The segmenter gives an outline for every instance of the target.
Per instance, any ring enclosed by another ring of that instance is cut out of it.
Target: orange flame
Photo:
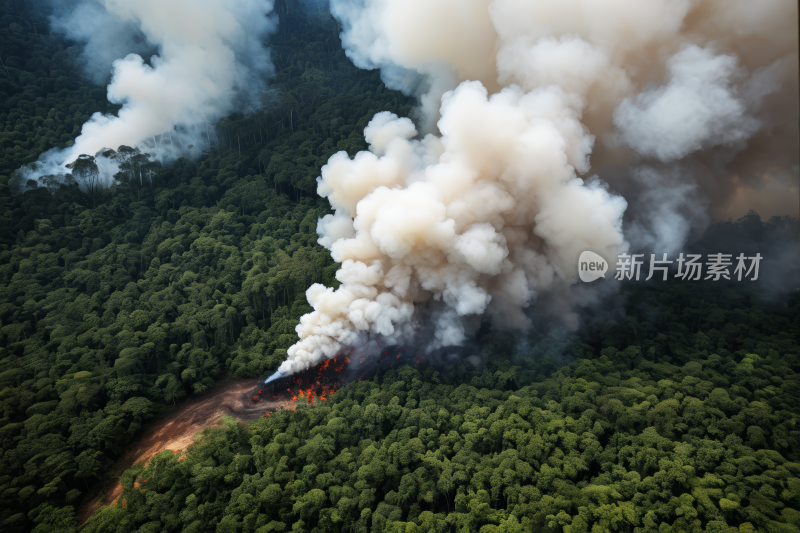
[[[271,396],[277,403],[277,409],[296,410],[296,403],[299,397],[305,398],[309,405],[313,407],[315,400],[324,401],[329,401],[341,383],[337,374],[342,373],[351,362],[349,358],[340,354],[333,358],[323,361],[314,367],[308,368],[292,376],[277,386],[286,386],[286,393],[275,393]],[[263,397],[264,388],[252,400]]]

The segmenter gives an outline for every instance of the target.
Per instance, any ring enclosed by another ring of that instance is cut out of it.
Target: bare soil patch
[[[386,371],[407,364],[418,364],[425,356],[397,346],[388,346],[378,357],[352,362],[346,354],[324,361],[312,368],[277,379],[266,385],[261,379],[223,382],[206,393],[189,399],[183,404],[167,408],[159,417],[147,425],[121,458],[117,461],[103,481],[94,486],[81,503],[77,514],[81,525],[100,507],[114,503],[122,494],[121,477],[125,470],[165,450],[171,450],[176,454],[184,451],[194,442],[193,437],[204,429],[217,424],[225,414],[244,422],[249,421],[279,409],[294,409],[298,397],[303,396],[311,404],[327,401],[345,383],[353,380],[368,379],[378,371]]]
[[[171,450],[176,454],[186,450],[194,441],[193,437],[204,429],[218,424],[225,414],[242,421],[252,420],[277,409],[279,402],[266,400],[255,402],[251,399],[264,384],[259,378],[241,381],[232,381],[220,384],[206,393],[189,399],[184,403],[169,409],[159,417],[146,425],[139,436],[130,446],[126,452],[115,464],[109,473],[106,480],[95,485],[81,503],[78,512],[79,523],[83,524],[99,507],[114,503],[122,494],[121,477],[124,471],[141,461],[145,461],[164,450]]]

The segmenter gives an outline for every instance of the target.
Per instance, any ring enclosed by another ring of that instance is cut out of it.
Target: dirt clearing
[[[229,415],[241,421],[251,420],[276,409],[278,402],[269,401],[253,402],[252,397],[264,383],[259,379],[241,381],[234,381],[221,384],[204,394],[188,400],[183,404],[172,408],[145,426],[137,439],[131,444],[126,452],[114,465],[110,471],[106,481],[98,483],[82,501],[77,514],[81,525],[101,506],[110,504],[117,500],[122,493],[121,478],[123,472],[140,461],[146,461],[163,450],[171,450],[176,453],[184,451],[193,441],[194,435],[206,428],[218,424],[223,415]]]

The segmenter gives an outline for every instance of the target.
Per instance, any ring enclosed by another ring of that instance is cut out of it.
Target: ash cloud
[[[96,154],[105,147],[132,146],[146,151],[160,161],[169,161],[178,157],[200,155],[196,147],[209,145],[207,126],[237,107],[255,102],[273,68],[262,40],[276,28],[276,19],[271,16],[273,4],[271,0],[243,0],[238,2],[171,0],[88,0],[59,6],[51,22],[54,29],[85,43],[82,59],[87,72],[94,81],[105,80],[110,66],[111,81],[108,86],[108,101],[122,105],[117,116],[96,113],[86,122],[72,148],[47,152],[32,168],[24,169],[28,179],[48,174],[64,174],[66,165],[82,154]],[[150,57],[142,55],[154,51]]]
[[[779,161],[782,169],[796,169],[797,109],[797,5],[777,0],[754,4],[745,0],[566,0],[559,2],[531,2],[520,0],[331,0],[330,11],[340,21],[345,52],[360,68],[379,68],[386,86],[419,96],[418,129],[408,120],[379,113],[364,131],[371,149],[350,159],[344,152],[332,156],[319,179],[319,194],[328,198],[335,212],[319,222],[320,241],[342,265],[338,290],[315,285],[306,293],[314,311],[300,320],[299,337],[277,375],[294,372],[378,337],[392,341],[432,327],[430,349],[460,343],[468,336],[475,318],[486,314],[502,327],[523,330],[531,325],[525,310],[534,303],[556,314],[569,328],[578,325],[574,309],[593,300],[603,289],[574,285],[576,254],[589,247],[611,256],[635,246],[637,252],[673,252],[709,224],[709,208],[725,204],[736,193],[736,174],[751,176],[763,170],[763,160]],[[784,147],[781,158],[772,158],[776,144]]]

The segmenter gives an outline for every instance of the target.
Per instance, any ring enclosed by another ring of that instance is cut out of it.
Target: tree
[[[100,173],[94,157],[88,155],[82,154],[73,162],[65,166],[72,170],[72,175],[81,188],[92,197],[93,205],[96,205],[96,194],[101,184],[100,177]]]

